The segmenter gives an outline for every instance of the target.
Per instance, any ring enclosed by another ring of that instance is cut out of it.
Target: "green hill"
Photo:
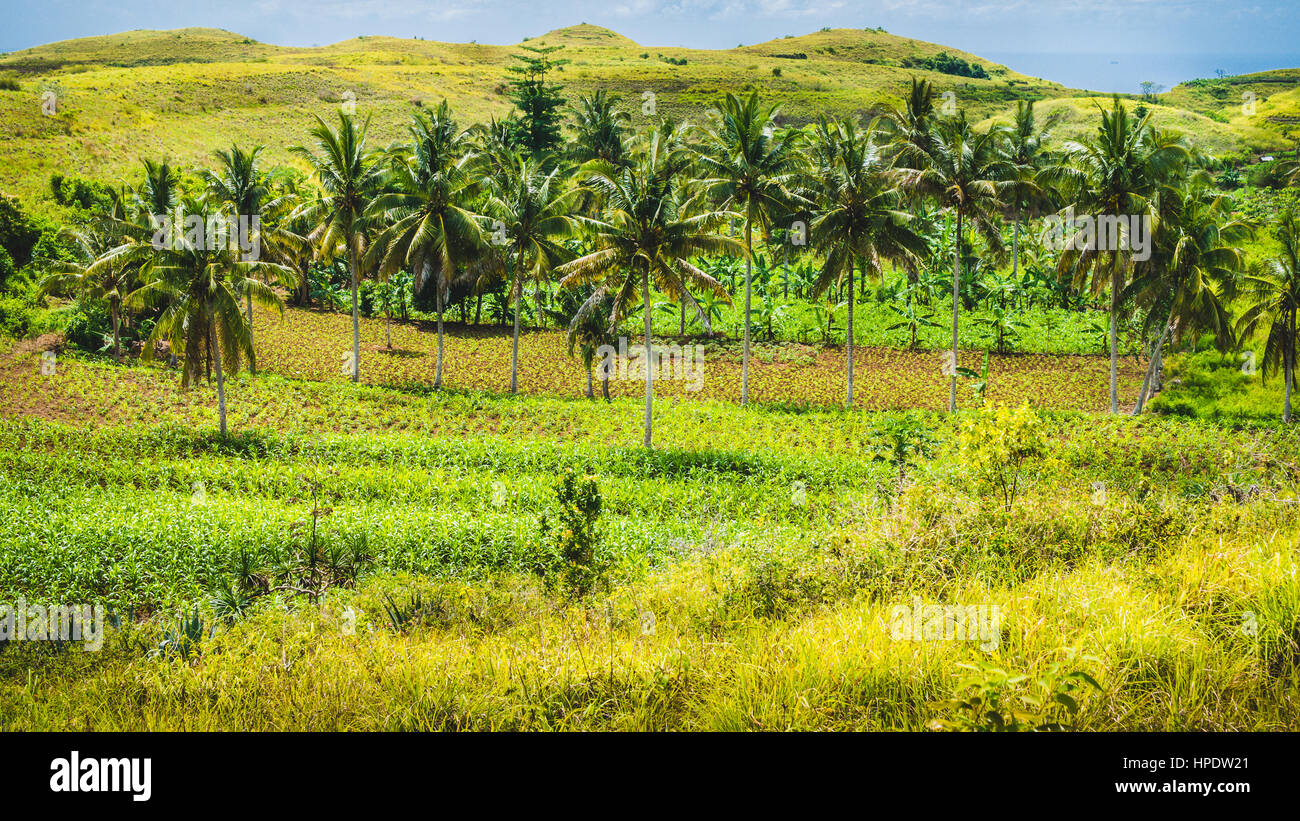
[[[218,28],[139,31],[53,43],[0,56],[0,76],[17,80],[19,90],[0,90],[0,189],[32,199],[42,194],[51,173],[74,173],[107,180],[135,176],[140,156],[166,157],[188,166],[208,164],[212,150],[230,143],[264,144],[271,162],[289,163],[288,147],[304,141],[311,113],[331,117],[346,96],[355,99],[358,113],[372,118],[372,141],[379,145],[402,136],[412,105],[449,100],[462,124],[508,114],[506,67],[519,45],[458,44],[388,37],[360,37],[316,49],[273,46]],[[1022,74],[969,53],[876,30],[835,29],[721,50],[644,46],[608,29],[584,24],[563,28],[523,42],[530,45],[563,45],[568,64],[557,78],[571,97],[605,86],[619,93],[636,126],[650,123],[641,108],[646,91],[655,94],[657,116],[700,117],[724,91],[756,91],[780,103],[785,122],[807,122],[822,113],[844,116],[872,114],[897,101],[912,76],[928,78],[942,92],[951,91],[974,120],[1006,115],[1019,99],[1047,99],[1067,113],[1067,129],[1085,130],[1092,113],[1084,92]],[[1217,81],[1222,87],[1180,87],[1162,97],[1161,119],[1190,133],[1208,151],[1272,150],[1293,118],[1300,123],[1300,69]],[[1259,117],[1231,117],[1242,90],[1254,90],[1260,100]],[[57,102],[53,117],[42,113],[41,94],[52,91]]]

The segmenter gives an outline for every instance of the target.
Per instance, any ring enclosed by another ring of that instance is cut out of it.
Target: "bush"
[[[10,196],[0,195],[0,245],[8,254],[16,268],[21,268],[29,263],[32,257],[31,253],[41,234],[41,228],[32,218],[25,213],[17,199]]]
[[[1022,472],[1028,461],[1043,454],[1045,447],[1041,417],[1026,404],[1014,409],[987,403],[981,410],[964,413],[959,419],[959,446],[963,463],[979,483],[998,492],[1002,496],[1006,509],[1010,510],[1021,487]]]
[[[21,298],[13,296],[0,297],[0,334],[14,338],[23,338],[27,336],[32,327],[32,308],[26,301]]]
[[[0,291],[2,291],[10,278],[15,273],[17,269],[11,256],[1,245],[0,247]]]
[[[101,183],[77,177],[67,177],[56,173],[50,177],[51,194],[59,205],[87,210],[106,208],[112,201],[108,188]]]
[[[63,328],[66,341],[83,350],[97,353],[104,347],[106,338],[111,339],[112,329],[107,306],[101,302],[90,302],[78,301]]]
[[[562,475],[555,488],[556,503],[540,520],[543,577],[549,581],[556,580],[573,596],[581,597],[591,589],[603,574],[603,559],[600,555],[598,522],[602,507],[602,499],[595,477],[579,476],[570,468]]]
[[[912,57],[904,61],[907,68],[920,68],[963,77],[983,79],[988,79],[989,75],[982,65],[970,63],[962,58],[950,55],[946,51],[930,57]]]
[[[41,232],[40,237],[32,249],[31,254],[32,261],[37,263],[53,261],[74,261],[78,258],[75,249],[56,226],[50,226]]]

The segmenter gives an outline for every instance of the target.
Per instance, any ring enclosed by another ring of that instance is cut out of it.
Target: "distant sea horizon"
[[[1141,82],[1150,81],[1168,90],[1181,83],[1200,78],[1213,78],[1220,69],[1229,75],[1246,74],[1281,68],[1300,68],[1300,53],[1190,54],[1126,53],[984,52],[979,55],[1020,73],[1059,83],[1070,88],[1104,92],[1141,93]]]

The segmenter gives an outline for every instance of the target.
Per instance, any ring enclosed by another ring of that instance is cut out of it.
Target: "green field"
[[[248,394],[250,426],[285,405],[325,407],[333,433],[309,410],[222,442],[179,407],[149,402],[134,421],[87,430],[86,417],[137,395],[122,373],[100,367],[94,396],[61,423],[11,416],[0,429],[0,537],[6,543],[0,597],[48,601],[106,600],[127,615],[99,655],[21,644],[0,655],[0,715],[5,729],[921,729],[939,720],[960,727],[988,721],[948,702],[973,674],[1005,711],[1092,730],[1279,729],[1294,725],[1300,705],[1295,685],[1297,508],[1294,491],[1300,446],[1293,429],[1244,438],[1196,423],[1051,414],[1043,421],[1046,450],[1025,472],[1023,493],[1005,508],[964,460],[944,417],[920,418],[937,438],[935,456],[909,467],[900,486],[893,465],[861,458],[880,438],[876,414],[774,412],[716,403],[664,404],[658,420],[664,448],[648,453],[634,447],[637,403],[447,395],[416,399],[388,389],[314,386],[271,378]],[[539,519],[556,513],[554,478],[568,469],[593,478],[603,498],[598,558],[608,574],[588,598],[568,601],[539,572]],[[1002,618],[991,654],[968,642],[891,641],[892,607],[923,601],[997,605]],[[279,579],[302,562],[315,503],[319,560],[349,578],[313,604],[288,592],[242,599],[239,585]],[[204,619],[193,643],[176,649],[177,619],[195,604]],[[1033,704],[1058,692],[1075,694],[1078,712]],[[1101,690],[1068,675],[1088,673]]]

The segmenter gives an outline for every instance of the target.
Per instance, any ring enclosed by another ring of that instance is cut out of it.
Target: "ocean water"
[[[1186,80],[1216,77],[1216,70],[1221,69],[1230,75],[1250,73],[1280,68],[1300,68],[1300,51],[1287,54],[1244,53],[1240,54],[1071,53],[1015,53],[1003,52],[985,53],[981,55],[1021,73],[1060,83],[1071,88],[1108,92],[1140,93],[1142,81],[1152,81],[1167,90]]]

